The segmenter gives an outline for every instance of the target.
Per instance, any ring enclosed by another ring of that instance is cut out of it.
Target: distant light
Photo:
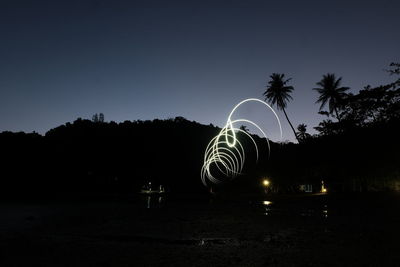
[[[266,179],[264,180],[263,181],[263,185],[266,186],[266,187],[270,185],[270,181]]]
[[[263,205],[268,206],[272,204],[272,202],[270,201],[263,201]]]
[[[327,188],[325,186],[324,181],[321,181],[321,192],[323,193],[327,193]]]

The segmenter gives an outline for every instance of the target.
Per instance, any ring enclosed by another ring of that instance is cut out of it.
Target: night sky
[[[293,124],[306,123],[311,133],[316,133],[313,129],[324,117],[318,115],[317,94],[313,89],[324,73],[331,72],[343,77],[343,85],[351,87],[355,93],[367,85],[379,85],[395,80],[384,71],[392,61],[400,61],[400,1],[350,1],[125,1],[38,1],[0,0],[0,131],[8,130],[44,133],[50,129],[80,117],[90,119],[94,113],[104,113],[106,121],[161,119],[179,116],[202,123],[223,126],[232,107],[242,99],[252,97],[261,98],[270,74],[274,72],[283,73],[292,78],[291,85],[295,86],[293,101],[288,104],[287,112]],[[244,107],[238,115],[254,120],[267,129],[274,141],[278,132],[271,116],[258,105]],[[284,127],[284,139],[295,140],[282,113],[279,113]]]

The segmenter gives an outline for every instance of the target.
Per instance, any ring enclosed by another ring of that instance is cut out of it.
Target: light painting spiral
[[[267,141],[268,149],[268,156],[270,152],[270,146],[267,135],[262,128],[251,120],[243,119],[238,119],[232,120],[232,117],[237,109],[242,105],[249,102],[256,102],[265,105],[268,110],[272,111],[279,125],[280,137],[282,140],[282,128],[279,118],[273,108],[265,102],[259,99],[254,98],[250,98],[242,101],[233,108],[228,117],[226,125],[221,130],[218,135],[213,138],[206,147],[204,158],[204,162],[201,171],[201,177],[202,183],[206,186],[210,184],[218,184],[224,181],[223,179],[227,178],[232,179],[241,174],[245,160],[245,150],[241,142],[236,138],[238,131],[251,140],[251,142],[254,146],[254,150],[256,154],[256,162],[259,156],[259,151],[256,143],[249,133],[235,126],[239,123],[246,123],[255,127]],[[215,171],[224,176],[224,177],[215,174]]]

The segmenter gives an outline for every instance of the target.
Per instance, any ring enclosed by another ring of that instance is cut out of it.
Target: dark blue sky
[[[400,1],[231,1],[36,1],[0,0],[0,131],[8,130],[46,133],[49,129],[79,117],[90,118],[95,113],[103,112],[107,120],[122,121],[127,120],[165,118],[180,116],[203,123],[223,126],[230,109],[243,98],[261,97],[270,74],[274,72],[282,72],[293,79],[291,83],[295,88],[293,99],[286,109],[293,124],[306,123],[311,131],[323,117],[317,114],[319,106],[314,103],[318,95],[312,89],[324,73],[333,72],[343,77],[343,85],[351,87],[354,93],[368,84],[379,85],[394,79],[382,70],[392,61],[400,61],[400,21],[399,17]],[[270,119],[258,106],[242,108],[239,115],[258,122],[269,129],[272,139],[276,139],[277,129],[265,122]],[[285,132],[284,139],[294,139],[286,121],[280,112]]]

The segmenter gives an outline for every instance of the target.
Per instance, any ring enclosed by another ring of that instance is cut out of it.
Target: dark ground
[[[400,266],[400,193],[371,193],[369,194],[281,196],[259,198],[216,196],[212,198],[191,196],[169,196],[160,204],[158,197],[151,199],[149,210],[147,199],[136,196],[94,198],[90,200],[73,198],[67,199],[60,198],[51,203],[42,201],[1,201],[0,206],[0,266],[210,266]]]

